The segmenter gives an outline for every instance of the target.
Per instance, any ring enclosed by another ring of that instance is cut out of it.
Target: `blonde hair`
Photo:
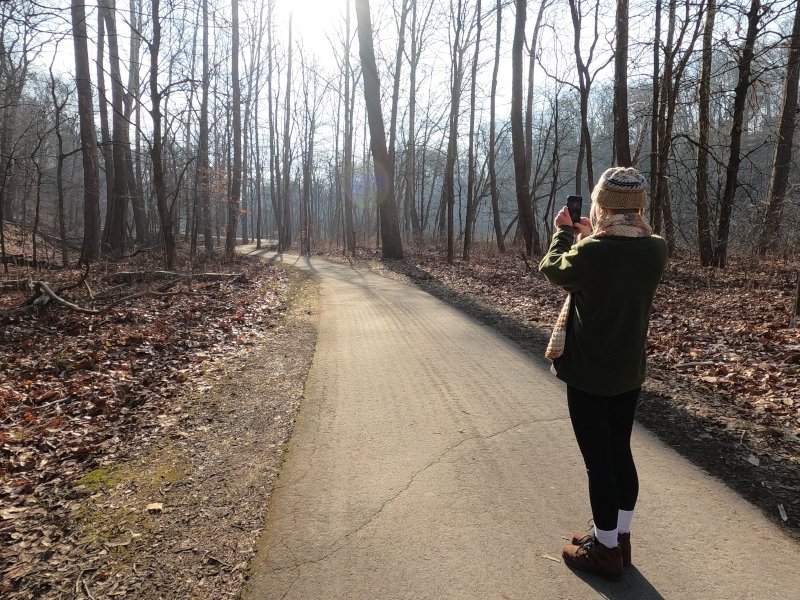
[[[600,227],[601,224],[615,214],[628,213],[636,213],[643,214],[643,209],[638,208],[612,209],[599,205],[595,200],[591,204],[589,216],[591,226],[593,231],[597,231]]]

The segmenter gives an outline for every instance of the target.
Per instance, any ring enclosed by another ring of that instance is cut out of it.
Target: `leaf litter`
[[[261,348],[274,330],[283,328],[290,277],[286,270],[243,258],[211,260],[190,266],[185,256],[181,266],[241,273],[242,277],[209,282],[182,281],[172,289],[193,292],[166,297],[143,297],[96,315],[79,313],[51,303],[22,314],[0,316],[0,593],[5,598],[91,597],[92,590],[134,597],[147,587],[140,579],[130,587],[120,579],[137,581],[137,562],[124,568],[104,560],[131,546],[154,542],[140,520],[164,519],[177,508],[164,500],[182,486],[193,488],[182,480],[194,472],[190,461],[203,454],[191,444],[202,438],[206,447],[215,445],[209,438],[223,418],[214,414],[217,405],[202,406],[210,421],[198,424],[200,405],[186,407],[185,396],[205,398],[213,387],[235,375],[251,349]],[[116,270],[158,268],[147,255],[91,271],[84,285],[62,293],[63,297],[80,306],[102,305],[102,300],[157,289],[152,281],[111,286],[103,277]],[[135,462],[164,443],[163,456],[170,456],[175,445],[192,449],[152,472],[160,457],[150,454],[150,480],[116,472],[116,465]],[[47,280],[52,288],[67,287],[84,275],[74,270],[38,272],[13,266],[7,279]],[[24,303],[31,289],[24,289],[0,292],[0,309],[7,311]],[[273,468],[277,473],[281,445],[288,437],[295,408],[289,407],[285,427],[275,435]],[[260,497],[248,530],[251,551],[263,509]],[[220,558],[204,558],[216,572],[230,562]],[[147,553],[140,548],[138,573],[147,573]],[[188,517],[203,502],[195,498],[184,503],[194,507],[183,511]],[[239,585],[243,576],[242,557],[231,585]],[[128,525],[114,528],[107,524],[110,517]],[[131,510],[141,514],[136,518],[127,518]],[[303,381],[299,370],[293,379]]]

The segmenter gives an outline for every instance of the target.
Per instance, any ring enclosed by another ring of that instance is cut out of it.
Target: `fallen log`
[[[7,281],[0,283],[0,292],[15,291],[27,291],[31,282],[27,279],[22,280],[13,280]]]
[[[14,309],[8,310],[0,310],[0,318],[6,318],[16,316],[33,310],[38,306],[43,306],[52,301],[71,310],[85,314],[96,315],[102,314],[115,307],[127,302],[142,298],[153,297],[169,297],[181,295],[200,296],[206,296],[213,295],[209,292],[197,292],[189,290],[182,290],[169,292],[153,291],[145,291],[132,294],[113,301],[99,308],[91,308],[80,306],[61,297],[44,281],[37,281],[32,284],[37,292],[22,305]]]
[[[18,266],[26,266],[37,269],[58,270],[63,269],[63,266],[46,260],[35,260],[22,255],[7,255],[0,258],[0,262],[4,264],[12,264]]]

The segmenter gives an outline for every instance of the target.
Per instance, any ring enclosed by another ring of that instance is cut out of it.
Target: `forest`
[[[0,591],[14,598],[137,596],[222,597],[241,585],[264,514],[254,492],[233,511],[225,487],[242,480],[268,495],[282,460],[314,349],[317,306],[312,278],[276,263],[275,256],[319,256],[415,285],[470,314],[535,354],[564,297],[534,269],[553,232],[553,219],[570,193],[588,199],[598,175],[611,165],[636,166],[650,183],[645,219],[667,241],[671,258],[654,303],[649,339],[650,377],[638,418],[667,442],[749,499],[783,526],[800,527],[800,337],[800,159],[796,150],[800,61],[800,3],[790,0],[311,0],[14,0],[0,2],[0,494]],[[270,444],[257,468],[225,445],[256,431]],[[175,592],[170,572],[192,573]],[[208,519],[207,498],[225,509]],[[270,252],[271,263],[244,255]]]
[[[382,248],[384,256],[402,256],[402,247],[431,245],[467,260],[476,241],[504,251],[517,244],[529,255],[539,253],[551,230],[553,213],[567,193],[589,194],[596,174],[612,164],[635,164],[650,179],[649,221],[668,241],[671,251],[689,253],[705,265],[725,266],[729,252],[793,254],[798,222],[797,157],[792,155],[797,110],[799,13],[793,2],[569,1],[569,11],[555,2],[415,1],[328,4],[324,29],[310,27],[288,2],[130,2],[126,7],[104,0],[96,4],[9,1],[0,5],[2,124],[0,135],[0,220],[17,225],[32,247],[24,260],[68,262],[70,249],[79,249],[81,264],[154,248],[171,269],[177,244],[187,242],[192,254],[268,239],[282,250]],[[18,259],[0,238],[3,262]],[[371,65],[367,68],[364,41],[371,40]]]

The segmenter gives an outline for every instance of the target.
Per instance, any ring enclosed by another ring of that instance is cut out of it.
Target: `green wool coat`
[[[646,375],[646,339],[653,296],[667,263],[667,247],[664,239],[655,235],[640,238],[609,236],[594,238],[588,237],[575,244],[572,228],[561,227],[554,233],[550,247],[538,267],[550,282],[573,294],[568,324],[564,354],[553,362],[558,379],[586,393],[608,396],[619,394],[641,387]]]

